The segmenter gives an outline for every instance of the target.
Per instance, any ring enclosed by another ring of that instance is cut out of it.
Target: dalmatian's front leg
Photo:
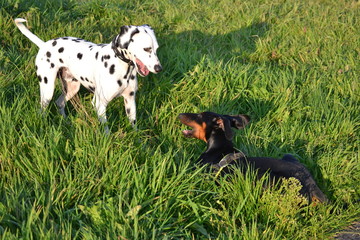
[[[135,97],[136,93],[135,91],[130,89],[126,89],[123,93],[122,96],[124,97],[125,109],[127,115],[132,126],[132,127],[136,129],[136,106]]]

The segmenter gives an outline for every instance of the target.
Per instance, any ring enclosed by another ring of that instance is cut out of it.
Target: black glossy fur
[[[213,166],[218,166],[220,161],[227,155],[240,152],[234,148],[232,140],[233,134],[231,127],[239,129],[244,128],[250,120],[250,117],[246,115],[238,115],[234,116],[217,114],[212,112],[204,112],[199,114],[189,113],[183,113],[178,116],[182,123],[193,128],[192,130],[184,130],[183,133],[186,137],[194,137],[203,140],[207,143],[207,150],[198,158],[198,163],[203,164],[210,164]],[[311,201],[316,200],[322,202],[326,202],[327,198],[319,188],[307,168],[299,162],[296,158],[287,153],[282,159],[278,159],[266,157],[250,157],[242,156],[231,162],[222,169],[226,173],[232,172],[230,166],[239,166],[245,170],[250,166],[257,170],[259,177],[268,172],[272,179],[278,180],[282,178],[288,178],[293,177],[297,179],[301,182],[302,186],[300,193],[305,196]]]

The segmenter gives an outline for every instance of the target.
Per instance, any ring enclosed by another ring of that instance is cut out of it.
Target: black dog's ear
[[[233,136],[233,130],[232,132],[230,121],[226,118],[217,117],[215,121],[219,128],[223,130],[225,134],[225,136],[228,140],[232,140]]]
[[[231,127],[238,128],[236,129],[241,129],[245,127],[250,121],[250,116],[242,114],[238,115],[227,115],[223,116],[226,117],[230,122]]]

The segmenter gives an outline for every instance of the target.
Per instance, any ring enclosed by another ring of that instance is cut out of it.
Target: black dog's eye
[[[149,53],[151,53],[151,47],[147,48],[144,48],[144,52],[145,51]]]

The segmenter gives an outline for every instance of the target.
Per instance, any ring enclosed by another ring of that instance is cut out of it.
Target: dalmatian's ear
[[[112,44],[113,47],[124,49],[128,49],[128,47],[131,41],[133,41],[132,38],[135,34],[139,33],[139,29],[135,26],[129,26],[125,25],[127,26],[122,26],[120,29],[120,33],[113,39]]]

